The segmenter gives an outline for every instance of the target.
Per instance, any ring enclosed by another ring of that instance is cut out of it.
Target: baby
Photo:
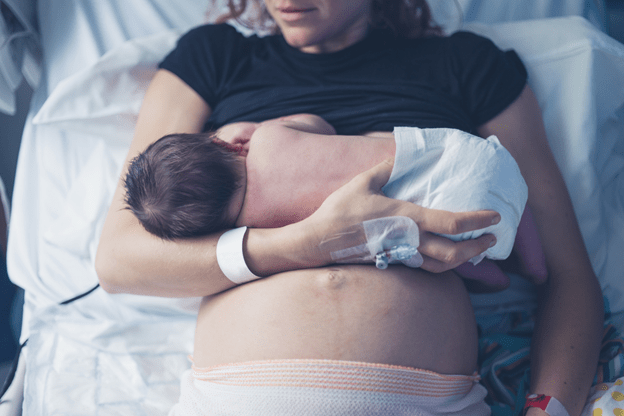
[[[311,115],[294,115],[261,123],[241,122],[227,125],[215,132],[192,134],[174,134],[166,136],[153,143],[133,160],[125,177],[126,203],[148,232],[164,239],[173,239],[205,235],[237,225],[264,227],[278,226],[297,221],[312,213],[336,187],[316,196],[316,208],[284,197],[293,193],[289,190],[286,195],[270,195],[278,187],[280,193],[288,184],[276,180],[292,178],[289,182],[302,194],[304,185],[286,166],[279,167],[284,161],[282,156],[297,158],[295,142],[297,133],[308,133],[320,136],[335,134],[334,128],[319,117]],[[281,216],[257,215],[261,211],[265,212],[282,201]],[[328,158],[320,157],[318,166],[307,163],[315,172],[322,172]],[[274,203],[269,207],[259,207],[255,198],[272,199]],[[269,178],[262,193],[256,186],[262,179]],[[242,214],[244,204],[257,206],[255,210],[249,208]],[[311,172],[307,171],[306,181],[309,185]],[[267,154],[277,149],[275,156]],[[289,221],[283,218],[287,210]],[[279,130],[275,136],[275,127]],[[276,177],[270,178],[274,172]]]
[[[334,128],[320,117],[308,114],[299,114],[259,123],[244,122],[227,125],[213,133],[167,135],[154,143],[132,161],[125,181],[127,205],[148,231],[162,238],[171,239],[205,235],[236,226],[277,227],[300,221],[313,213],[331,193],[360,173],[389,158],[396,157],[391,179],[382,190],[387,196],[411,201],[425,207],[455,211],[493,209],[501,214],[501,223],[466,235],[448,236],[456,240],[471,238],[490,232],[497,236],[497,244],[486,252],[487,258],[502,259],[509,256],[527,197],[527,189],[514,160],[495,138],[483,139],[456,130],[440,129],[396,128],[394,133],[357,136],[336,135]],[[482,207],[456,202],[469,191],[469,201],[481,200]]]

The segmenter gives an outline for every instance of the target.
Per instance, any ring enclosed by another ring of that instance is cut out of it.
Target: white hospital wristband
[[[247,228],[245,226],[230,230],[221,235],[217,244],[216,253],[218,264],[222,272],[228,279],[237,284],[241,284],[261,278],[251,272],[247,266],[243,254],[243,241]]]

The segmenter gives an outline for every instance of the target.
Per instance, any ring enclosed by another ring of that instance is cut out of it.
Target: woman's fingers
[[[487,210],[464,212],[453,212],[426,208],[413,204],[406,203],[404,208],[408,211],[401,214],[410,217],[416,221],[421,231],[431,232],[432,233],[454,235],[481,229],[491,226],[500,222],[500,215],[496,212],[491,210]]]
[[[455,242],[447,238],[428,233],[421,233],[420,238],[420,244],[418,250],[423,257],[424,262],[421,268],[434,273],[440,273],[454,268],[464,263],[470,259],[480,254],[492,246],[496,241],[495,236],[488,234],[484,235],[476,239]]]
[[[453,212],[424,208],[414,204],[410,204],[403,207],[409,211],[400,214],[411,217],[418,225],[420,232],[420,245],[418,249],[423,256],[424,261],[421,268],[433,272],[439,273],[452,269],[485,251],[496,243],[495,235],[487,234],[475,239],[456,242],[436,234],[454,235],[486,228],[500,221],[500,216],[496,211],[487,210],[468,212]]]
[[[381,193],[381,188],[387,183],[390,178],[394,164],[394,158],[389,158],[372,168],[366,171],[361,174],[361,179],[368,182],[371,190]]]
[[[453,235],[485,228],[500,221],[500,215],[493,211],[482,211],[455,213],[447,211],[424,208],[410,202],[387,198],[380,190],[386,184],[391,175],[394,159],[388,159],[358,176],[332,194],[310,218],[313,224],[312,228],[321,242],[329,235],[339,234],[367,220],[392,216],[405,216],[413,219],[419,227],[420,235],[420,245],[418,249],[424,258],[423,269],[433,272],[441,272],[449,270],[463,263],[486,250],[496,241],[493,235],[485,235],[473,240],[454,242],[447,238],[435,234]]]

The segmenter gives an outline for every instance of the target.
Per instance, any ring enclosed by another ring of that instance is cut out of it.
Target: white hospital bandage
[[[417,249],[419,245],[419,229],[415,222],[408,217],[394,216],[365,221],[344,232],[324,237],[319,247],[330,254],[332,260],[338,263],[367,263],[374,262],[379,269],[386,269],[389,263],[402,263],[410,267],[416,268],[421,266],[423,262],[422,256]]]
[[[247,228],[245,226],[230,230],[221,235],[218,241],[216,250],[217,260],[220,268],[223,273],[228,279],[237,284],[241,284],[261,278],[252,273],[246,264],[243,253],[243,241]]]

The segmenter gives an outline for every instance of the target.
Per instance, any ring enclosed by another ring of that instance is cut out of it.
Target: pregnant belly
[[[194,360],[197,366],[204,367],[235,362],[275,359],[309,358],[357,361],[399,365],[425,369],[445,374],[472,374],[476,368],[477,338],[474,316],[465,287],[459,278],[453,273],[434,275],[423,271],[397,266],[382,271],[370,266],[343,266],[288,272],[252,282],[204,299],[198,318],[195,343]]]

